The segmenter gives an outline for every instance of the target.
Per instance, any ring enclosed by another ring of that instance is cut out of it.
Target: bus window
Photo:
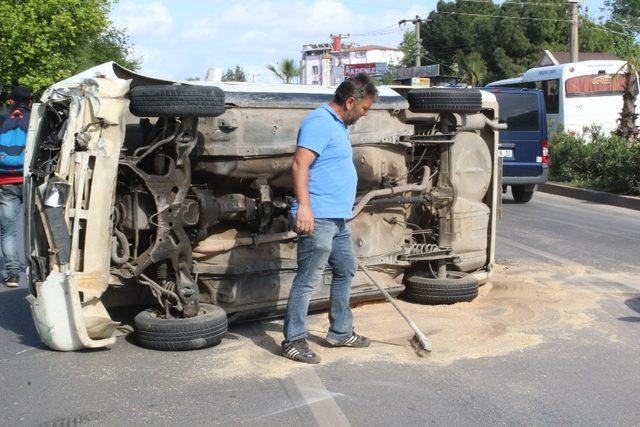
[[[509,131],[535,131],[539,130],[538,117],[537,98],[535,93],[495,93],[499,103],[499,111],[500,121],[507,123]]]
[[[624,75],[600,74],[595,75],[589,75],[570,78],[566,80],[565,87],[566,97],[583,97],[592,96],[615,95],[620,95],[624,93]]]
[[[546,110],[547,114],[559,114],[559,79],[553,80],[535,81],[535,88],[542,90],[545,101]]]

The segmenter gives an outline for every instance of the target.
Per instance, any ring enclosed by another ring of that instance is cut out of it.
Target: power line
[[[634,25],[627,21],[624,21],[619,18],[615,17],[611,17],[611,21],[620,26],[625,30],[629,31],[633,33],[640,33],[640,27]]]
[[[410,23],[414,24],[415,38],[415,65],[420,66],[421,64],[422,48],[421,44],[422,40],[420,36],[420,26],[422,22],[426,22],[429,20],[423,20],[419,15],[415,15],[415,19],[403,19],[398,22],[398,26],[402,28],[404,24]]]
[[[584,23],[588,24],[593,25],[595,29],[617,35],[619,35],[631,38],[634,36],[628,34],[616,31],[598,24],[591,21],[582,19]]]
[[[432,47],[429,51],[433,53],[443,54],[456,52],[458,50],[463,50],[463,49],[468,47],[472,47],[473,43],[468,43],[470,44],[454,45],[453,45],[445,47]]]
[[[361,34],[363,35],[357,34],[353,34],[349,35],[353,38],[356,37],[356,38],[361,37],[373,37],[384,36],[397,33],[404,32],[404,31],[400,29],[396,29],[389,31],[372,34]]]
[[[374,34],[386,31],[393,29],[396,29],[396,24],[388,26],[373,30],[367,32],[354,34],[350,34],[350,36],[363,36],[374,35]]]
[[[510,16],[482,14],[467,13],[459,12],[449,12],[437,11],[436,13],[440,14],[457,15],[468,16],[487,17],[502,18],[507,19],[530,20],[543,21],[566,22],[570,22],[569,19],[545,18],[525,17],[514,16]]]
[[[553,3],[549,2],[547,3],[543,3],[524,1],[521,2],[517,1],[505,1],[500,5],[494,3],[490,0],[459,0],[463,2],[480,3],[491,4],[499,6],[506,4],[510,4],[523,6],[527,6],[531,5],[531,6],[554,7],[566,7],[567,3]]]
[[[441,65],[447,66],[448,67],[452,67],[453,65],[454,64],[440,62],[433,58],[425,54],[422,55],[422,56],[434,63]]]

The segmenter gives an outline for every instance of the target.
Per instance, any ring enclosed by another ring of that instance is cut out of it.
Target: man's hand
[[[314,228],[314,217],[313,212],[310,206],[299,205],[296,215],[296,225],[297,229],[296,231],[300,234],[312,235]]]

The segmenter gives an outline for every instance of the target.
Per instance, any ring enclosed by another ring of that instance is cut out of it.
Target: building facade
[[[361,71],[370,74],[374,77],[379,78],[386,72],[388,65],[398,65],[404,56],[399,49],[375,45],[366,45],[360,46],[353,43],[343,43],[335,38],[333,43],[308,44],[303,46],[301,65],[301,83],[328,86],[337,85],[347,77]]]

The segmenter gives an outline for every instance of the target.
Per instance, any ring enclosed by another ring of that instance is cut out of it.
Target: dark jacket
[[[0,115],[0,134],[7,132],[13,129],[20,128],[26,132],[28,131],[30,116],[30,110],[27,105],[19,104],[12,108],[9,112],[4,115]],[[0,174],[0,185],[22,183],[22,173],[17,174]]]
[[[26,106],[22,105],[18,105],[4,115],[0,115],[0,133],[4,133],[10,130],[18,127],[22,128],[27,133],[29,123],[30,115],[30,109]]]

